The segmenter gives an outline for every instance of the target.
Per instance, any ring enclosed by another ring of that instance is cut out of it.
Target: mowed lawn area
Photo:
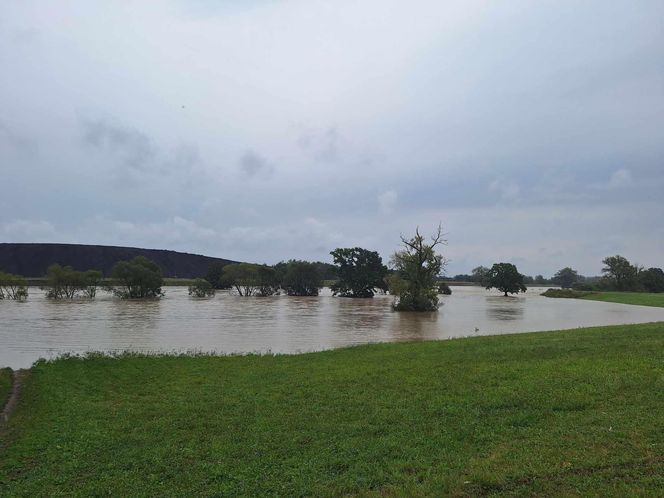
[[[664,323],[426,342],[372,345],[326,352],[290,356],[198,357],[140,357],[66,359],[35,365],[0,448],[0,496],[102,495],[125,496],[329,496],[333,495],[388,496],[661,496],[664,488]]]

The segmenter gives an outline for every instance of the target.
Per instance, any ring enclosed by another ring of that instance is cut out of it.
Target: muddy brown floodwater
[[[53,301],[46,299],[42,291],[32,287],[27,302],[0,301],[0,367],[24,368],[40,358],[50,358],[66,352],[79,353],[90,351],[151,351],[168,352],[199,351],[223,353],[260,352],[292,353],[313,351],[374,342],[441,339],[466,336],[563,329],[589,326],[664,321],[664,309],[571,299],[550,299],[538,295],[545,289],[531,288],[526,294],[508,298],[477,287],[453,287],[453,295],[441,297],[442,305],[438,313],[392,313],[390,296],[377,296],[372,299],[352,299],[332,297],[326,288],[320,297],[292,297],[244,298],[221,292],[209,299],[190,298],[185,287],[165,287],[166,296],[159,301],[123,301],[102,293],[96,300]]]

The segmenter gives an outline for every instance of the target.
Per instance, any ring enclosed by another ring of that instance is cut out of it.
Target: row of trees
[[[349,248],[338,248],[331,252],[334,264],[292,260],[272,266],[243,263],[211,267],[207,279],[215,288],[232,288],[239,296],[267,296],[281,292],[293,296],[316,296],[326,280],[334,280],[330,285],[333,295],[352,298],[371,298],[378,292],[389,292],[396,297],[394,307],[398,310],[436,310],[438,304],[437,289],[438,279],[446,262],[442,255],[436,253],[436,247],[445,243],[442,237],[441,227],[429,243],[417,230],[413,238],[401,237],[403,248],[391,257],[392,271],[388,269],[377,252],[357,247]]]
[[[655,293],[664,292],[664,271],[660,268],[652,267],[647,269],[642,266],[630,263],[626,258],[620,255],[606,257],[602,261],[603,265],[601,277],[584,277],[569,266],[556,272],[551,282],[564,288],[570,288],[580,290],[651,292]]]
[[[460,282],[474,283],[478,285],[486,286],[487,280],[487,276],[491,268],[483,266],[478,266],[471,271],[471,274],[458,274],[452,277],[446,278],[447,281]],[[523,283],[527,285],[548,285],[554,283],[552,279],[548,279],[541,275],[537,275],[534,277],[527,275],[523,275]]]

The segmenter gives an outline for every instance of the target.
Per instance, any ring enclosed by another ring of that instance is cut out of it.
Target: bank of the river
[[[384,344],[293,356],[195,357],[141,357],[66,359],[35,365],[10,424],[9,434],[0,451],[0,495],[287,495],[446,495],[475,496],[497,494],[533,495],[656,496],[664,489],[664,438],[660,414],[664,412],[664,323],[656,323],[432,342]]]
[[[11,369],[7,368],[0,368],[0,411],[1,411],[9,397],[11,391],[12,379],[12,373]]]
[[[626,292],[604,292],[582,291],[577,291],[569,289],[550,289],[542,294],[547,297],[560,298],[574,298],[607,302],[636,305],[659,307],[664,307],[664,293]]]

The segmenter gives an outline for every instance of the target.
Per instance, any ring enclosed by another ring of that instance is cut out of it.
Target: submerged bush
[[[275,294],[278,289],[277,277],[275,269],[266,265],[261,265],[246,263],[237,263],[224,266],[222,279],[228,285],[233,287],[240,296],[269,296]]]
[[[569,289],[557,289],[551,288],[540,295],[553,298],[580,298],[591,294],[594,292],[585,291],[581,291]]]
[[[188,291],[189,295],[200,298],[215,296],[215,289],[209,281],[205,279],[198,278],[194,280],[193,284],[189,286]]]
[[[102,273],[96,270],[80,271],[75,270],[70,266],[63,267],[58,264],[54,264],[47,269],[46,284],[40,288],[47,291],[45,296],[52,299],[72,299],[80,294],[91,299],[96,296],[97,287],[100,285],[102,278]]]
[[[0,273],[0,299],[23,300],[27,299],[28,295],[28,288],[26,279],[22,276],[1,272]]]
[[[111,274],[114,281],[108,289],[115,295],[124,299],[149,298],[161,297],[163,295],[161,288],[163,281],[161,270],[156,263],[142,256],[138,256],[130,261],[121,261],[115,264],[112,270]]]
[[[448,284],[445,282],[440,282],[438,286],[438,293],[440,294],[447,295],[451,295],[452,291]]]
[[[288,296],[318,296],[319,290],[323,283],[318,268],[316,264],[304,261],[292,260],[286,263],[285,270],[281,282],[281,286]]]

